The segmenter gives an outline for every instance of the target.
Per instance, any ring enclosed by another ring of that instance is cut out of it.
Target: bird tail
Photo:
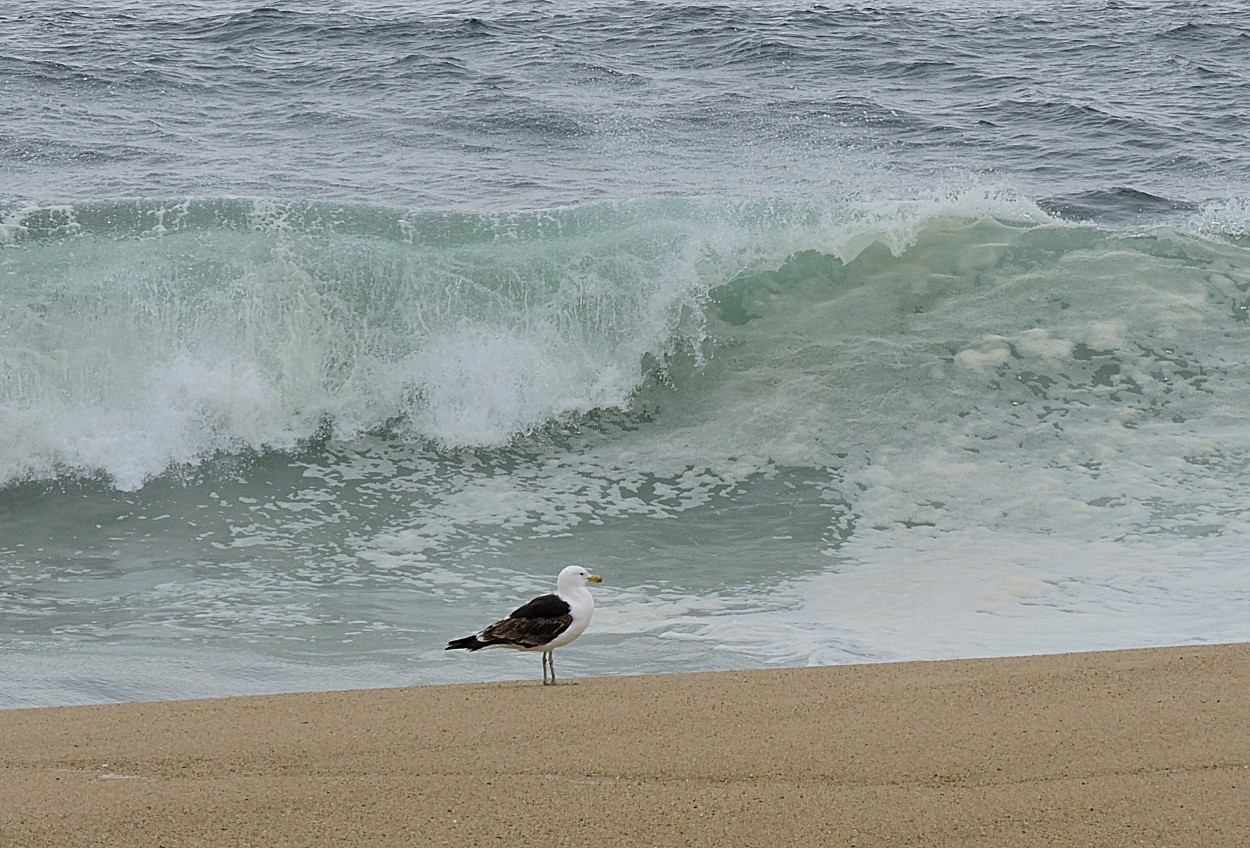
[[[474,634],[466,637],[450,641],[444,650],[463,649],[471,651],[476,651],[489,645],[490,643],[481,641],[476,634]]]

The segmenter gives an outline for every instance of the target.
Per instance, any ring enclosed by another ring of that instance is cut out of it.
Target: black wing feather
[[[508,617],[492,624],[477,634],[450,642],[446,649],[465,649],[473,651],[493,645],[510,645],[526,648],[534,648],[549,643],[572,624],[571,606],[556,594],[549,594],[535,598],[512,612]]]
[[[558,618],[569,615],[571,610],[570,605],[556,594],[548,594],[533,599],[512,612],[509,617],[513,619],[553,618]]]
[[[479,638],[496,644],[501,643],[528,648],[535,648],[546,644],[554,639],[572,624],[572,615],[550,618],[507,618],[493,624],[480,634]]]

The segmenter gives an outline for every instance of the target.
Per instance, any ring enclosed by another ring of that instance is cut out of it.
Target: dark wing
[[[548,594],[533,599],[511,613],[508,619],[529,619],[558,618],[570,615],[571,608],[567,602],[555,594]]]
[[[477,634],[450,642],[446,649],[466,649],[472,651],[494,645],[510,645],[523,648],[536,648],[549,643],[572,624],[571,608],[568,603],[555,594],[549,594],[534,599],[515,610],[506,618],[492,624]]]
[[[479,635],[480,639],[493,643],[502,643],[528,648],[535,648],[546,644],[554,639],[572,624],[571,610],[568,603],[553,593],[536,598],[516,610],[508,617],[489,626]]]

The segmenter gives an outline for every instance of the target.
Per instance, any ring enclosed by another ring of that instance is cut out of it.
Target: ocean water
[[[1250,639],[1250,98],[1250,21],[1238,2],[606,2],[94,2],[60,1],[0,11],[0,707],[539,677],[538,657],[516,653],[445,654],[443,646],[551,587],[562,565],[582,562],[604,576],[592,629],[559,660],[565,676],[998,655]]]

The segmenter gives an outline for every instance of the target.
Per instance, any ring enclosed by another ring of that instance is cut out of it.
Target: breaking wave
[[[1246,317],[1250,262],[1229,208],[1198,211],[1194,234],[1170,230],[1123,232],[1053,219],[1036,204],[1010,194],[975,192],[920,200],[835,207],[677,199],[598,204],[513,214],[407,212],[379,207],[249,200],[138,201],[0,209],[0,428],[0,483],[93,476],[123,490],[215,456],[298,450],[312,442],[383,432],[445,450],[497,448],[582,422],[605,411],[638,416],[674,387],[701,420],[759,424],[746,440],[767,441],[770,454],[811,453],[832,405],[867,402],[896,416],[921,415],[933,396],[934,362],[966,375],[1000,374],[1036,403],[1058,402],[1069,416],[1102,386],[1145,399],[1149,377],[1201,393],[1203,378],[1187,361],[1220,355],[1207,348],[1182,354],[1166,341],[1196,316],[1217,339]],[[1063,379],[1045,370],[1062,364],[1076,394],[1059,397]],[[893,409],[889,401],[907,391],[912,401]]]

